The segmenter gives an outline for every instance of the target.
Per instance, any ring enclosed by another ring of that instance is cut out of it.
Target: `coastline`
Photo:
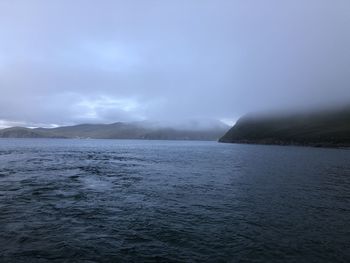
[[[267,145],[288,146],[297,146],[304,147],[323,148],[344,149],[348,150],[349,148],[350,150],[350,143],[341,143],[319,142],[308,142],[304,143],[292,141],[267,140],[234,140],[228,141],[230,140],[219,139],[218,142],[221,143],[242,144],[263,145]]]

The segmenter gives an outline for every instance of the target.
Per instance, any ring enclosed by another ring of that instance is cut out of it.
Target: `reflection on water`
[[[349,247],[350,237],[350,152],[346,150],[291,147],[219,144],[212,142],[191,142],[108,140],[0,139],[0,261],[9,262],[84,261],[91,262],[150,261],[179,262],[200,261],[323,262],[347,262],[350,258]]]

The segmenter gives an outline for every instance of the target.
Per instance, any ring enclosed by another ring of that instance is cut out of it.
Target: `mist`
[[[183,1],[116,1],[108,0],[100,1],[36,0],[28,1],[0,1],[0,126],[52,127],[82,123],[111,123],[119,121],[153,121],[177,123],[189,120],[220,120],[231,124],[241,116],[249,112],[273,111],[318,108],[347,104],[350,100],[349,84],[350,80],[350,2],[345,0],[236,1],[232,0],[205,1],[201,0]]]

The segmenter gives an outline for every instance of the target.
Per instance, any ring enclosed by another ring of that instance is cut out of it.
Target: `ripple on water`
[[[350,152],[342,150],[219,144],[212,142],[184,142],[84,140],[0,140],[0,261],[7,262],[69,262],[73,261],[96,262],[226,262],[231,261],[254,262],[347,262],[350,258],[348,250],[350,231],[350,190]]]

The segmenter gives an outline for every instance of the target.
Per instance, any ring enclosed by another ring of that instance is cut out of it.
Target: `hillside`
[[[350,108],[345,109],[331,110],[307,113],[302,113],[268,116],[249,115],[241,118],[219,141],[229,143],[242,143],[265,144],[294,145],[307,145],[312,146],[335,147],[350,146]]]
[[[0,138],[81,138],[104,139],[130,139],[173,140],[217,140],[226,132],[229,127],[222,123],[218,122],[217,124],[210,127],[192,129],[187,127],[186,128],[151,125],[149,123],[139,122],[129,123],[117,122],[119,123],[107,124],[83,124],[72,126],[66,126],[55,128],[35,128],[33,129],[21,127],[13,127],[0,130]]]

